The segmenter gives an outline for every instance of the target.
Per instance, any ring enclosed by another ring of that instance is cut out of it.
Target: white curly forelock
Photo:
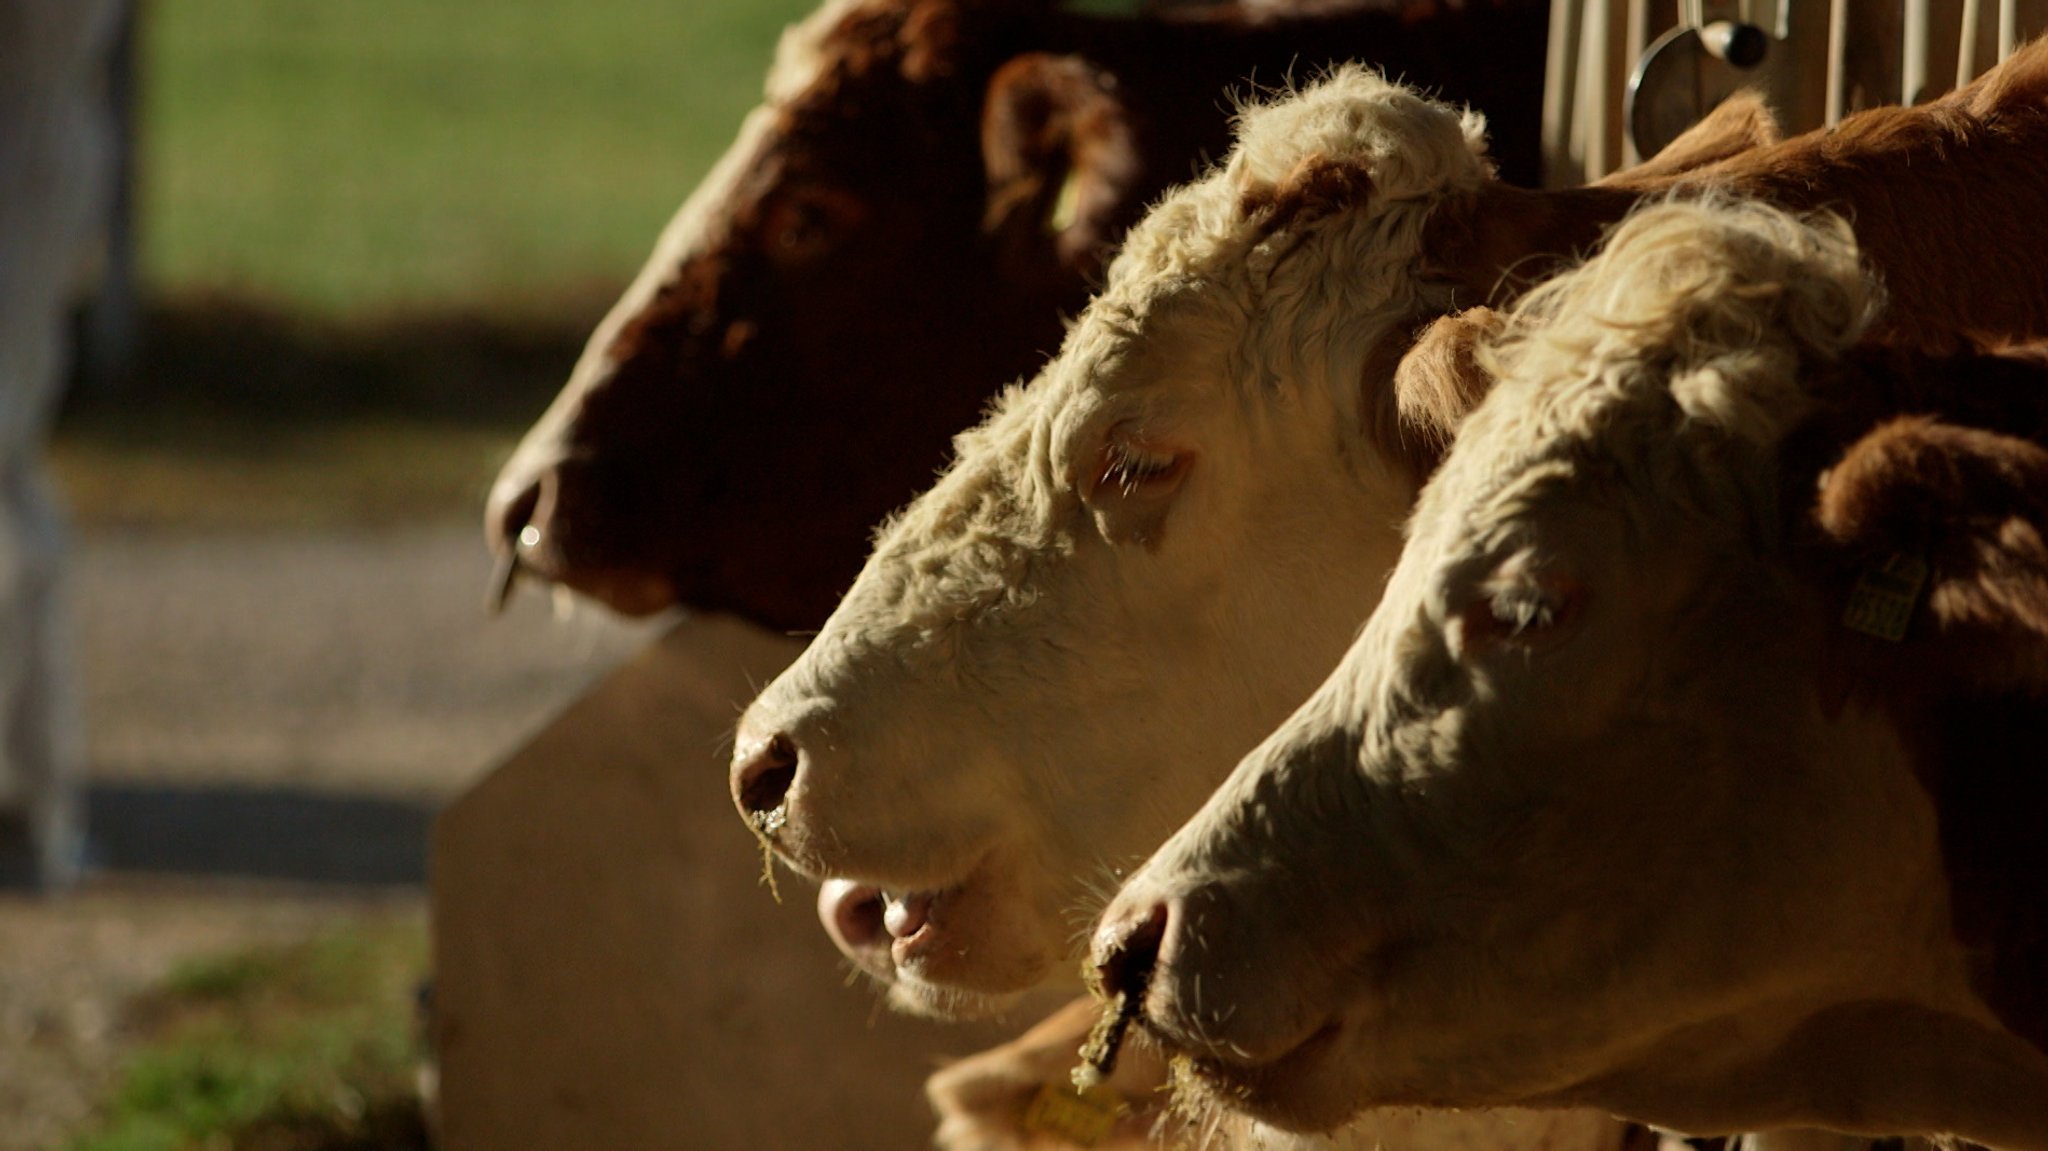
[[[1636,211],[1613,232],[1599,255],[1534,290],[1517,304],[1497,340],[1478,349],[1480,364],[1507,386],[1548,386],[1554,415],[1575,404],[1590,409],[1634,393],[1667,391],[1685,416],[1761,445],[1772,444],[1807,407],[1801,369],[1834,361],[1864,333],[1882,301],[1877,281],[1863,267],[1848,223],[1829,213],[1801,216],[1757,202],[1712,198],[1650,204]]]

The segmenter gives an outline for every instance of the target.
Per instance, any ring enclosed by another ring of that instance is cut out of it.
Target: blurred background
[[[431,815],[664,624],[626,624],[524,595],[498,620],[481,609],[491,566],[478,527],[482,495],[497,466],[564,379],[586,335],[643,260],[660,228],[757,100],[776,34],[809,0],[504,0],[424,4],[403,0],[184,0],[133,4],[111,74],[131,118],[123,182],[92,297],[79,308],[74,369],[47,457],[69,519],[68,593],[84,713],[87,833],[83,882],[59,895],[0,888],[0,1150],[417,1147],[415,992],[427,974],[424,865]]]

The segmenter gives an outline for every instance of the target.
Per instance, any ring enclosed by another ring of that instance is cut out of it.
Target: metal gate
[[[1554,187],[1577,185],[1648,157],[1734,90],[1750,87],[1764,91],[1789,134],[1831,124],[1849,112],[1878,105],[1925,101],[1969,80],[2011,54],[2016,44],[2048,28],[2048,0],[1578,0],[1560,0],[1552,10],[1544,110],[1545,184]]]

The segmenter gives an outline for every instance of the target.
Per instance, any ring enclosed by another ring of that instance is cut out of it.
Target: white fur
[[[1396,327],[1426,312],[1416,268],[1421,225],[1432,205],[1487,178],[1479,121],[1352,67],[1297,95],[1244,113],[1238,147],[1218,171],[1169,195],[1130,233],[1101,294],[1074,326],[1058,358],[957,442],[957,460],[936,485],[880,531],[873,559],[809,650],[750,707],[738,734],[742,756],[778,733],[803,751],[777,844],[803,870],[898,890],[939,890],[943,945],[920,957],[856,956],[907,1007],[944,1013],[992,1009],[1029,986],[1069,973],[1076,935],[1097,895],[1192,811],[1237,758],[1325,676],[1378,595],[1377,582],[1354,576],[1391,567],[1414,484],[1366,435],[1365,407],[1389,381],[1364,375],[1369,353]],[[1247,192],[1269,192],[1312,153],[1366,164],[1375,190],[1361,205],[1278,228],[1242,208]],[[1460,1146],[1466,1127],[1485,1127],[1494,1147],[1533,1147],[1571,1123],[1615,1133],[1604,1118],[1399,1117],[1355,1129],[1357,1145],[1438,1146]],[[1112,438],[1192,460],[1173,492],[1090,490]]]
[[[1855,703],[1831,716],[1816,691],[1825,630],[1835,622],[1783,558],[1774,446],[1810,403],[1802,381],[1855,340],[1876,297],[1839,222],[1801,222],[1760,206],[1712,204],[1651,208],[1616,231],[1604,254],[1538,293],[1488,358],[1503,375],[1425,491],[1386,596],[1338,671],[1133,878],[1106,914],[1112,925],[1169,905],[1174,919],[1147,999],[1150,1015],[1192,1051],[1236,1065],[1286,1059],[1307,1036],[1335,1025],[1336,1039],[1250,1090],[1253,1111],[1294,1122],[1329,1122],[1358,1107],[1396,1102],[1600,1106],[1680,1128],[1721,1131],[1807,1125],[1876,1134],[1954,1134],[2009,1148],[2048,1148],[2048,1060],[1999,1028],[1970,989],[1951,928],[1934,812],[1898,735],[1881,714]],[[1559,622],[1510,637],[1491,620],[1523,596],[1556,605]]]

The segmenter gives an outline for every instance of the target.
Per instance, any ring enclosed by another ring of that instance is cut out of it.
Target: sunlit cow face
[[[1485,178],[1476,121],[1356,70],[1250,116],[1239,149],[1217,174],[1170,197],[1137,228],[1055,363],[957,444],[957,463],[882,534],[867,569],[805,656],[755,703],[741,724],[733,781],[739,805],[787,862],[828,881],[822,913],[844,949],[913,1007],[975,1011],[1063,970],[1096,892],[1192,811],[1232,761],[1306,693],[1336,659],[1379,591],[1343,573],[1387,569],[1416,483],[1389,375],[1411,326],[1431,309],[1414,268],[1421,222],[1436,200]]]

